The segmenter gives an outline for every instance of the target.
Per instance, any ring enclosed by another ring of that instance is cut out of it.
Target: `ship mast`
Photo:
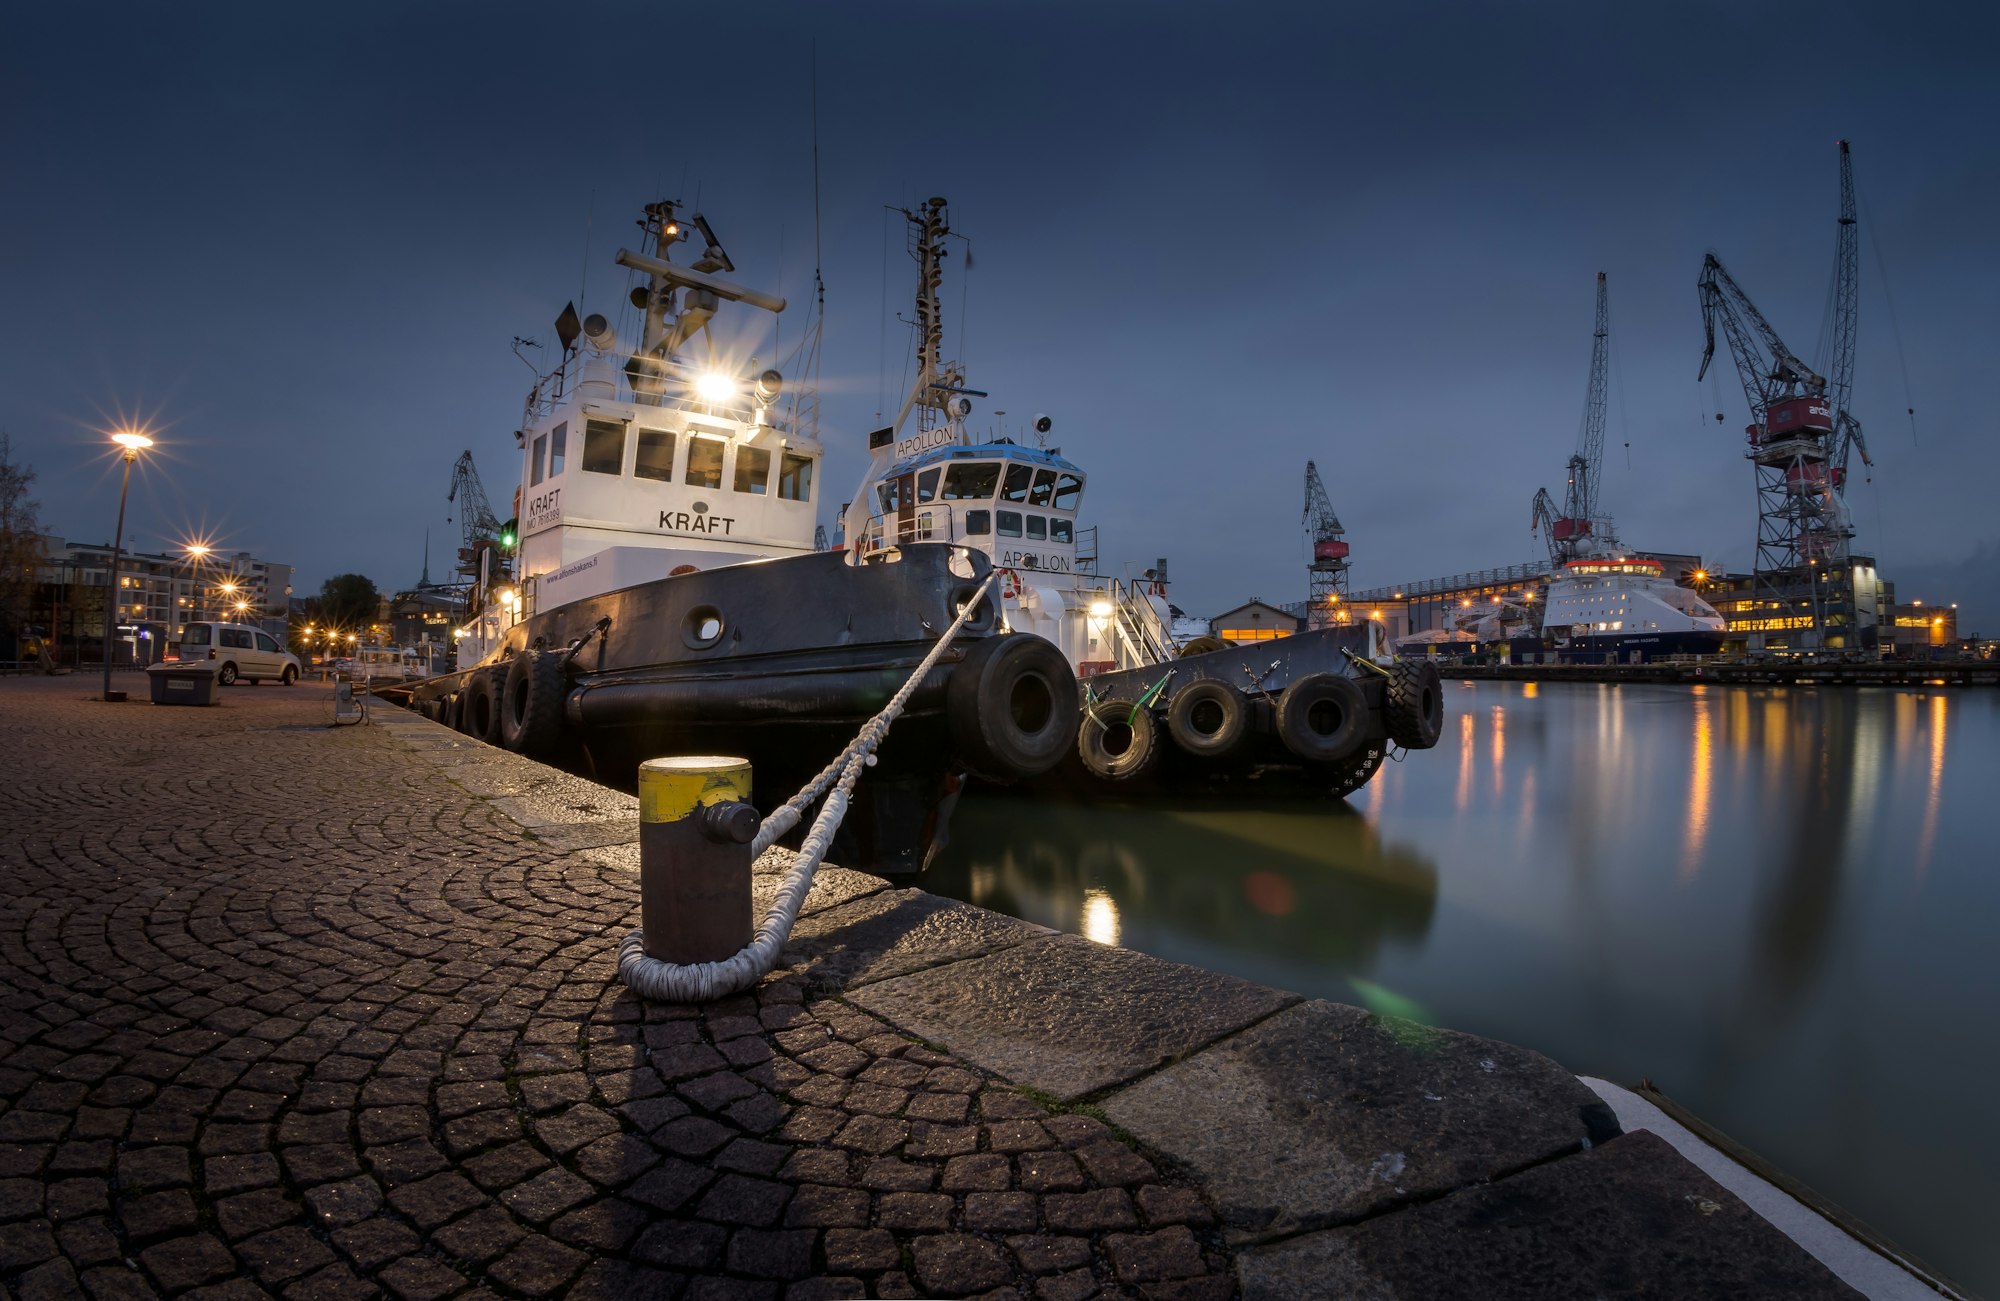
[[[911,252],[919,266],[915,304],[917,331],[917,374],[892,428],[900,430],[914,409],[918,414],[920,433],[934,429],[940,421],[961,418],[971,407],[962,397],[967,391],[961,363],[941,361],[943,325],[938,293],[941,282],[941,263],[946,254],[944,240],[950,235],[945,198],[933,196],[919,213],[901,209],[911,228]]]

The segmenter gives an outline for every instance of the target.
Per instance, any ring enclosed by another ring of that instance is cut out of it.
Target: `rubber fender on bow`
[[[1152,713],[1127,700],[1109,699],[1096,702],[1085,711],[1078,733],[1077,750],[1086,770],[1099,779],[1120,782],[1134,780],[1152,767],[1161,748],[1156,724]]]
[[[534,758],[552,751],[562,729],[565,688],[561,654],[531,650],[518,653],[508,664],[498,704],[501,738],[505,748]]]
[[[1428,661],[1397,662],[1390,667],[1385,696],[1384,713],[1390,739],[1407,749],[1426,749],[1437,745],[1443,726],[1443,711],[1441,679],[1436,666]]]
[[[1276,727],[1281,740],[1294,755],[1310,762],[1329,762],[1346,756],[1361,744],[1367,729],[1368,712],[1365,699],[1357,683],[1342,675],[1324,672],[1305,675],[1283,690],[1277,704]]]
[[[946,714],[954,744],[967,767],[986,777],[1011,781],[1042,774],[1062,759],[1074,743],[1078,723],[1073,704],[1078,694],[1073,670],[1058,648],[1044,638],[1015,632],[975,640],[953,671],[946,690]]]
[[[1248,731],[1248,708],[1243,695],[1228,684],[1210,679],[1194,681],[1174,695],[1167,710],[1166,723],[1168,734],[1178,747],[1190,754],[1208,758],[1227,756],[1240,745]]]

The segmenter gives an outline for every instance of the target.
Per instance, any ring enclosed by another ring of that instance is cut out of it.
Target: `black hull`
[[[1566,644],[1550,645],[1537,638],[1521,638],[1480,648],[1484,650],[1506,649],[1513,663],[1619,663],[1644,662],[1679,655],[1713,655],[1720,652],[1724,634],[1689,630],[1674,632],[1617,633],[1570,639]]]
[[[839,552],[753,562],[659,580],[586,599],[531,617],[509,631],[502,649],[479,666],[387,691],[433,717],[444,717],[477,676],[503,674],[508,661],[526,651],[568,653],[561,739],[547,758],[608,784],[631,790],[641,761],[671,754],[725,753],[749,759],[755,775],[754,801],[766,811],[782,803],[834,758],[909,678],[987,574],[986,557],[941,545],[903,547],[893,562],[853,566]],[[938,810],[956,790],[960,755],[944,713],[951,677],[974,645],[998,633],[990,601],[975,615],[914,692],[859,789],[841,862],[890,872],[920,869]],[[954,561],[971,566],[972,578],[950,572]],[[701,625],[711,617],[721,625],[712,636]]]

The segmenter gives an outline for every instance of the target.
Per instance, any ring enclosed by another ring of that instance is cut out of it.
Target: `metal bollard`
[[[645,953],[652,958],[681,965],[731,958],[753,939],[750,845],[761,821],[749,800],[752,770],[746,760],[721,755],[651,759],[639,767],[641,902]]]

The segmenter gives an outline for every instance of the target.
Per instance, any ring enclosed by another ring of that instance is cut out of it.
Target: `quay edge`
[[[1857,1224],[1827,1219],[1626,1089],[1573,1076],[1542,1055],[1501,1041],[1408,1023],[1037,927],[978,907],[829,866],[815,885],[780,970],[1058,1106],[1107,1119],[1118,1132],[1192,1175],[1219,1219],[1242,1297],[1283,1298],[1388,1288],[1404,1295],[1443,1295],[1478,1277],[1491,1295],[1585,1293],[1645,1279],[1664,1296],[1760,1295],[1922,1298],[1961,1293]],[[1510,1223],[1526,1202],[1541,1222],[1525,1249],[1517,1226],[1494,1231],[1494,1211],[1507,1207]],[[785,862],[759,862],[759,914]],[[1545,1272],[1551,1251],[1571,1256],[1569,1277]]]

